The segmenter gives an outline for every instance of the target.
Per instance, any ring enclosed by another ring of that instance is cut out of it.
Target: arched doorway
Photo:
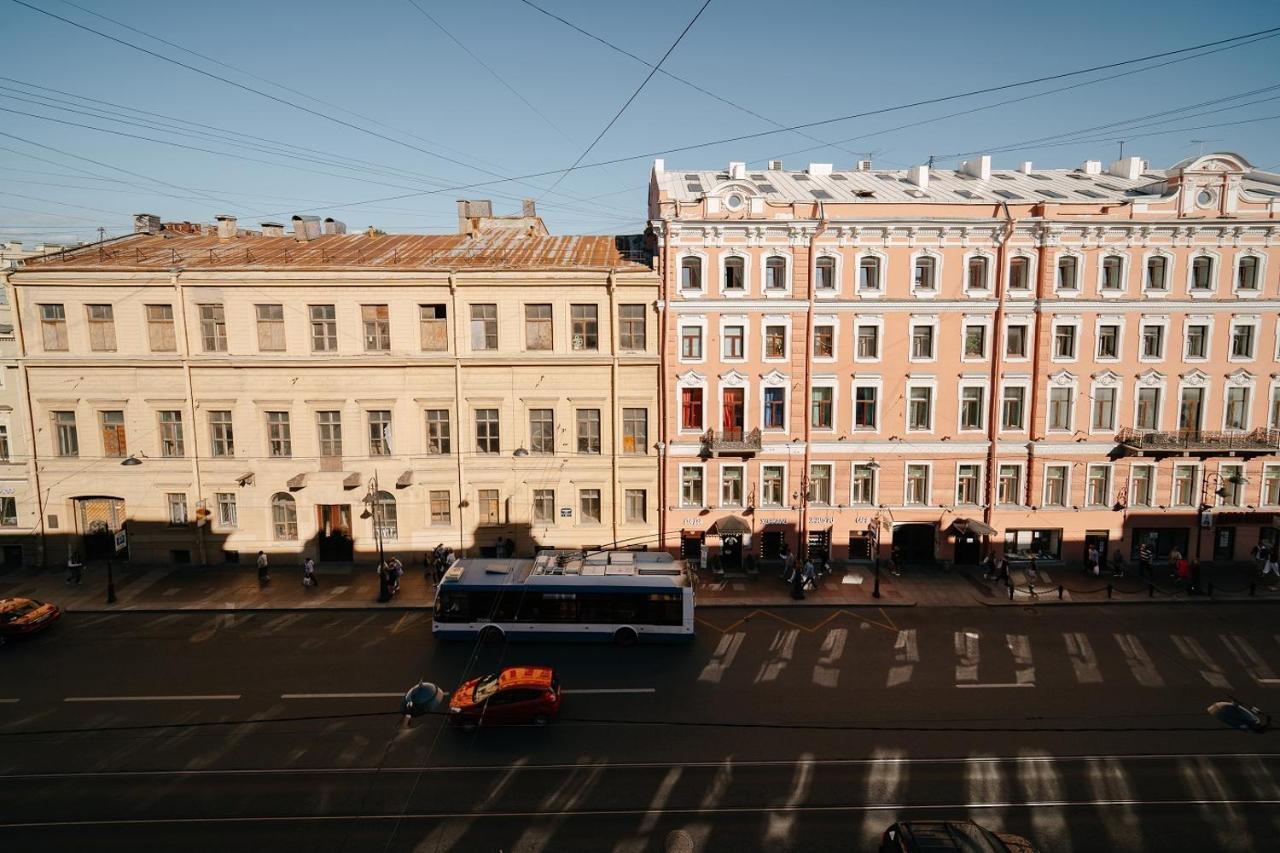
[[[935,562],[936,525],[932,523],[902,523],[894,526],[892,543],[894,548],[900,551],[903,562],[907,564],[924,564],[931,565]]]
[[[129,559],[127,549],[118,555],[115,550],[115,535],[126,523],[126,508],[124,499],[111,496],[81,496],[73,498],[76,508],[75,515],[81,539],[81,555],[84,560]]]

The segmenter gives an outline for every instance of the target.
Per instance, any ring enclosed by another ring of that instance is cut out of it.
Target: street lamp
[[[1204,476],[1202,487],[1200,503],[1197,509],[1197,533],[1194,557],[1197,564],[1202,557],[1202,537],[1205,513],[1212,508],[1209,502],[1209,490],[1212,483],[1216,482],[1218,486],[1212,493],[1219,497],[1224,498],[1231,494],[1226,484],[1236,486],[1248,484],[1248,479],[1238,474],[1234,474],[1224,477],[1219,472],[1210,472]]]
[[[869,543],[872,553],[874,577],[873,597],[877,599],[881,598],[880,585],[880,559],[878,543],[880,518],[878,514],[868,525]],[[873,459],[867,466],[872,472],[873,481],[876,478],[881,465]],[[872,482],[872,491],[874,495],[875,483]]]
[[[380,507],[380,491],[377,471],[368,483],[368,490],[364,500],[367,508],[361,517],[372,518],[379,557],[380,564],[385,563],[382,522],[379,511]]]
[[[107,603],[110,604],[116,603],[117,599],[114,582],[112,559],[109,557],[107,561]],[[141,465],[142,461],[132,454],[131,454],[120,462],[121,466],[130,467]],[[114,550],[114,540],[112,546]]]

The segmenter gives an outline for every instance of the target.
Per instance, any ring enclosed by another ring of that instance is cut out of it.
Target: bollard
[[[1110,599],[1112,598],[1112,584],[1108,583],[1107,586],[1107,598]]]
[[[1008,586],[1009,600],[1014,600],[1014,588],[1013,584],[1009,584]]]
[[[1149,598],[1153,598],[1155,589],[1154,584],[1149,582]]]
[[[1058,588],[1058,599],[1063,600],[1064,591],[1064,587],[1060,584]]]

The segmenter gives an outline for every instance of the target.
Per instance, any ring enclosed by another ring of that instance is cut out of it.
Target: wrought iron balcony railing
[[[761,430],[757,428],[746,433],[741,429],[708,430],[702,437],[703,448],[712,455],[737,455],[752,454],[760,452],[762,448]]]
[[[1214,432],[1199,430],[1153,431],[1124,428],[1116,436],[1116,440],[1126,452],[1139,453],[1190,453],[1214,455],[1240,453],[1280,453],[1280,430],[1260,428],[1249,431]]]

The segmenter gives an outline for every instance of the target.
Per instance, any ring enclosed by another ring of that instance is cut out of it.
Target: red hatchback
[[[30,634],[48,627],[60,618],[61,612],[57,606],[51,603],[37,601],[25,598],[0,599],[0,638],[8,638]]]
[[[525,724],[544,725],[557,716],[561,705],[561,691],[559,679],[553,669],[545,667],[509,667],[498,672],[467,681],[454,691],[450,700],[449,715],[453,723],[469,729],[481,725],[518,725]]]

